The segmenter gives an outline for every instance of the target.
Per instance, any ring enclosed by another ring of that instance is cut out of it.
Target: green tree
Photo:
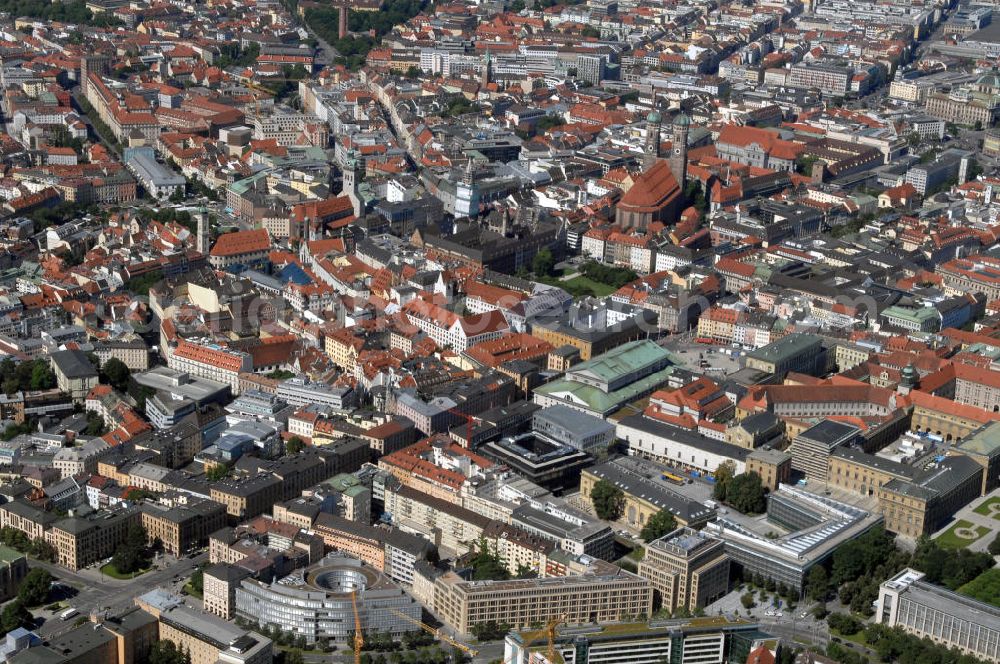
[[[911,566],[925,573],[927,582],[943,585],[950,589],[955,590],[974,579],[987,570],[993,567],[994,563],[992,555],[985,552],[973,552],[964,548],[955,550],[942,548],[933,540],[922,538],[918,543],[912,559]]]
[[[806,176],[811,176],[813,167],[820,159],[814,155],[800,155],[796,160],[795,164],[796,172]]]
[[[126,364],[117,358],[111,356],[101,368],[100,372],[103,379],[117,390],[123,393],[127,389],[131,375],[131,371]]]
[[[708,202],[705,196],[704,189],[700,180],[691,178],[685,187],[684,197],[687,205],[694,207],[697,211],[703,215],[708,211]]]
[[[473,569],[473,576],[474,580],[505,580],[510,578],[510,574],[505,562],[498,552],[490,550],[489,543],[485,538],[481,538],[479,542],[479,550],[476,556],[470,561],[470,565]]]
[[[191,575],[189,583],[192,589],[198,594],[202,594],[204,590],[204,575],[202,569],[196,569]]]
[[[532,268],[535,275],[542,277],[551,275],[555,265],[555,261],[551,252],[547,247],[543,247],[534,256],[532,262]]]
[[[676,520],[673,514],[666,509],[662,509],[651,517],[649,519],[643,527],[640,534],[641,538],[647,543],[659,538],[674,530],[677,526]]]
[[[56,378],[54,373],[48,363],[44,362],[35,362],[32,368],[30,380],[30,390],[42,390],[49,389],[56,386]]]
[[[217,464],[207,469],[205,473],[206,479],[212,482],[219,481],[227,477],[229,470],[228,466],[221,464]]]
[[[821,603],[830,593],[830,575],[826,573],[826,568],[821,565],[813,565],[809,571],[809,575],[806,579],[806,594],[810,599]]]
[[[742,595],[740,599],[742,604],[745,609],[749,609],[753,608],[756,604],[753,593],[749,592]]]
[[[765,492],[759,475],[753,471],[735,476],[727,484],[725,498],[727,503],[739,511],[744,513],[755,514],[763,513],[766,509],[766,503]]]
[[[0,613],[0,633],[5,634],[19,627],[32,628],[34,619],[31,613],[29,612],[20,599],[15,599],[6,605]]]
[[[189,664],[190,658],[181,651],[173,641],[167,640],[158,640],[153,645],[149,654],[148,664]]]
[[[102,415],[93,411],[88,410],[86,416],[87,424],[83,431],[83,434],[89,436],[100,436],[106,433],[106,424]]]
[[[471,630],[476,639],[480,641],[489,641],[501,639],[510,631],[511,627],[510,625],[498,623],[494,620],[484,622],[473,625]]]
[[[298,436],[294,436],[288,440],[286,444],[286,453],[292,455],[298,455],[305,447],[305,442]]]
[[[590,497],[597,516],[602,519],[612,521],[617,519],[621,516],[624,506],[624,494],[622,490],[606,480],[599,480],[592,488]]]
[[[298,651],[286,651],[284,655],[284,664],[304,664],[304,659],[302,654]]]
[[[145,528],[135,523],[129,528],[125,540],[117,548],[112,558],[112,564],[117,571],[123,574],[131,574],[143,568],[147,562],[146,549],[147,535]]]
[[[714,474],[713,496],[716,500],[725,501],[729,483],[735,475],[735,462],[728,460],[719,465]]]
[[[988,547],[988,552],[993,555],[996,556],[1000,555],[1000,533],[993,539],[993,540]]]
[[[846,636],[851,636],[861,631],[864,626],[862,622],[853,616],[843,613],[831,613],[826,619],[829,626]]]
[[[32,607],[44,604],[47,600],[53,579],[53,577],[47,570],[35,567],[31,569],[22,581],[17,594],[18,599],[26,606]]]
[[[601,35],[600,31],[592,26],[585,26],[581,32],[581,35],[586,38],[595,38],[599,39]]]

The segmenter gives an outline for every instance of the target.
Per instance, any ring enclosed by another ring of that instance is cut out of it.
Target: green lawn
[[[146,568],[129,574],[124,574],[120,572],[114,567],[113,563],[109,563],[101,567],[101,572],[105,575],[115,579],[124,580],[130,580],[142,575],[151,570],[151,566]]]
[[[983,537],[990,532],[988,528],[978,526],[974,526],[971,522],[960,520],[935,540],[940,546],[947,548],[963,548]],[[966,528],[974,530],[977,534],[977,537],[973,539],[966,539],[958,536],[955,531],[962,528]]]
[[[849,636],[843,634],[837,630],[830,628],[830,632],[844,640],[853,642],[859,645],[867,647],[864,637],[864,631],[863,629],[857,633]]]
[[[203,594],[194,588],[190,582],[189,582],[184,585],[183,589],[187,594],[199,599],[203,599]]]
[[[564,287],[568,287],[567,290],[574,289],[590,289],[596,296],[600,297],[612,294],[617,290],[615,287],[595,281],[585,276],[581,275],[559,283]]]
[[[992,515],[994,519],[1000,519],[1000,511],[996,510],[996,507],[991,513],[990,506],[992,505],[996,505],[1000,504],[1000,496],[995,496],[984,501],[973,510],[976,513],[987,516]]]
[[[995,568],[986,571],[968,583],[962,586],[958,590],[959,593],[996,606],[1000,606],[1000,568]]]

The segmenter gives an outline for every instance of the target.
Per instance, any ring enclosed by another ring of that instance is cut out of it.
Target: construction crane
[[[351,599],[354,617],[355,629],[353,642],[354,654],[354,660],[355,664],[360,664],[361,658],[361,653],[364,643],[362,632],[362,627],[359,613],[357,605],[357,591],[351,591]]]
[[[436,637],[461,650],[471,657],[475,657],[478,653],[478,651],[455,640],[439,629],[435,628],[400,611],[395,609],[389,609],[392,613],[418,626],[425,631]]]
[[[555,640],[557,627],[567,619],[568,615],[561,615],[549,621],[546,626],[546,632],[548,641],[547,656],[548,664],[556,664],[555,657]]]
[[[531,644],[543,636],[547,636],[547,642],[546,657],[548,664],[556,664],[555,657],[555,640],[557,627],[567,619],[568,615],[562,615],[548,621],[544,628],[523,635],[522,649],[526,651]],[[514,664],[511,660],[503,664]]]
[[[465,446],[469,449],[473,449],[472,433],[473,427],[476,422],[475,418],[455,408],[448,408],[446,412],[465,420]]]

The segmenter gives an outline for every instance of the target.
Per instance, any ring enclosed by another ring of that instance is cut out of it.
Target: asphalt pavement
[[[47,570],[59,581],[75,589],[76,594],[66,600],[69,606],[77,609],[82,616],[88,616],[91,612],[105,610],[112,614],[120,612],[134,605],[135,597],[154,588],[161,588],[178,593],[194,570],[208,559],[207,553],[201,553],[195,557],[178,559],[166,555],[153,562],[160,567],[131,580],[113,579],[101,573],[96,567],[73,571],[57,565],[36,560],[29,560],[29,567],[40,567]],[[54,618],[45,621],[36,631],[43,638],[49,638],[71,627],[74,620],[64,621]]]

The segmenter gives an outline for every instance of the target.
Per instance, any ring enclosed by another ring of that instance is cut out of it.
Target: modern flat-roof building
[[[345,641],[354,629],[353,593],[364,633],[382,632],[396,636],[414,629],[413,622],[421,619],[421,606],[382,574],[356,559],[332,554],[316,565],[296,572],[275,583],[268,585],[253,579],[244,579],[235,592],[235,614],[243,618],[264,625],[275,625],[314,644],[320,637]],[[395,612],[408,616],[409,621]]]
[[[586,452],[605,449],[615,441],[615,425],[597,417],[589,416],[567,406],[560,404],[538,410],[532,415],[531,427],[533,431],[544,434],[555,440]]]
[[[273,660],[273,644],[271,640],[258,633],[241,629],[231,623],[203,611],[197,611],[186,606],[181,598],[158,588],[136,598],[136,605],[159,619],[159,639],[173,641],[179,650],[189,654],[192,664],[270,664]]]
[[[24,555],[6,546],[0,546],[0,601],[5,601],[15,596],[22,582],[28,571],[27,559]]]
[[[278,384],[276,394],[282,400],[295,407],[302,407],[311,404],[325,405],[337,410],[345,410],[352,407],[356,396],[353,390],[349,387],[332,386],[325,383],[313,382],[303,377],[297,377],[282,381]]]
[[[774,654],[778,646],[778,639],[760,631],[756,624],[719,617],[671,620],[661,620],[639,623],[608,624],[557,628],[554,643],[558,662],[572,662],[576,664],[602,664],[606,663],[655,664],[668,661],[674,664],[743,664],[749,660],[750,653],[762,647]],[[532,639],[533,632],[511,631],[506,638],[503,662],[510,664],[555,664],[547,660],[547,644]]]
[[[735,564],[741,565],[745,573],[757,573],[801,592],[808,571],[816,564],[825,561],[839,545],[866,532],[881,522],[881,517],[855,507],[787,485],[782,485],[768,496],[767,523],[774,527],[766,532],[760,532],[734,515],[721,517],[705,526],[703,533],[725,540],[725,550]],[[785,531],[784,535],[774,538],[765,536],[775,529]]]
[[[652,587],[647,580],[606,563],[602,563],[601,573],[584,575],[498,581],[467,581],[452,572],[440,576],[434,583],[434,609],[442,621],[462,635],[469,635],[474,626],[492,621],[522,629],[557,618],[569,625],[617,622],[630,616],[649,615],[652,610]]]
[[[729,559],[724,550],[724,542],[703,532],[689,528],[680,528],[648,544],[643,560],[639,563],[638,574],[650,580],[654,588],[660,595],[662,608],[672,611],[682,607],[693,611],[714,601],[727,593],[729,576]]]
[[[209,403],[224,403],[229,401],[231,390],[229,385],[182,371],[160,366],[133,376],[134,380],[143,387],[155,390],[155,394],[146,398],[146,414],[156,429],[167,429],[175,426],[200,407]]]
[[[581,470],[592,463],[592,458],[587,454],[573,447],[559,443],[542,434],[530,432],[485,443],[478,451],[487,457],[509,466],[519,474],[533,482],[547,487],[553,490],[574,486]]]
[[[1000,662],[1000,608],[922,581],[924,573],[908,568],[882,584],[876,604],[875,621],[889,627],[899,627],[908,632],[960,650],[982,660]]]
[[[830,456],[837,447],[851,444],[860,437],[860,430],[855,426],[831,420],[824,420],[802,432],[793,439],[789,452],[792,456],[792,469],[804,473],[807,480],[817,482],[827,482],[829,475],[829,464]]]

